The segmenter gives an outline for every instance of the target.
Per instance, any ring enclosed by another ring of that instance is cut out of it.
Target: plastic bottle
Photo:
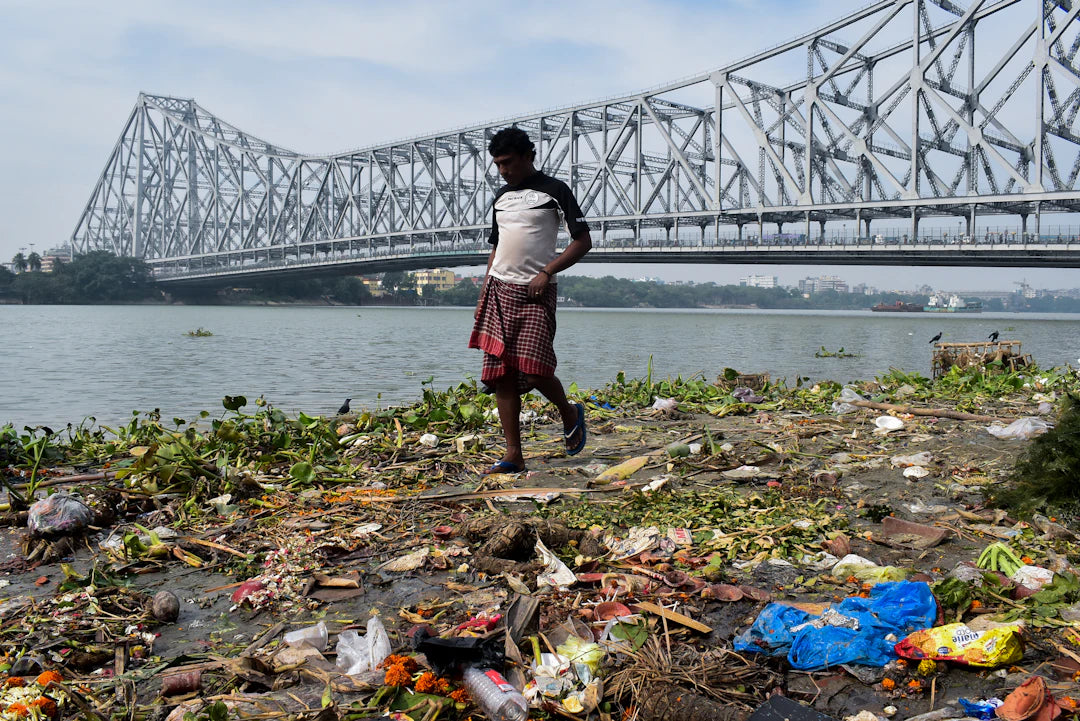
[[[528,721],[528,702],[499,672],[491,669],[467,668],[464,674],[464,683],[472,699],[487,717],[492,721]]]

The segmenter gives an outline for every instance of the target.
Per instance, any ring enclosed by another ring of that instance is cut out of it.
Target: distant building
[[[385,290],[383,288],[379,279],[363,277],[358,278],[368,290],[372,296],[377,297],[385,294]]]
[[[739,285],[747,287],[770,288],[774,288],[778,287],[778,280],[777,276],[756,275],[748,275],[739,279]]]
[[[845,281],[836,276],[820,276],[818,277],[808,277],[799,281],[798,289],[802,294],[830,291],[841,293],[848,293],[848,285]]]
[[[453,271],[442,269],[435,269],[431,270],[423,270],[410,274],[415,282],[418,294],[422,296],[424,292],[425,288],[430,288],[436,292],[440,292],[452,289],[456,281],[456,277]]]
[[[58,265],[68,261],[68,255],[50,255],[41,256],[41,272],[46,273],[50,273],[54,271]]]

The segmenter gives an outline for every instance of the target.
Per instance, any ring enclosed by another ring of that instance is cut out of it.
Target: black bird
[[[344,415],[350,411],[350,404],[351,398],[347,398],[342,406],[338,410],[338,415]]]
[[[929,343],[932,344],[940,340],[942,336],[942,334],[940,331],[937,335],[930,339]]]
[[[989,333],[988,339],[992,342],[996,342],[999,336],[999,332],[995,331],[990,334]]]

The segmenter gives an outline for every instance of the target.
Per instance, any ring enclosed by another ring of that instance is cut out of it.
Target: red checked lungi
[[[528,286],[508,283],[489,275],[480,297],[473,330],[467,347],[484,350],[481,380],[489,386],[511,371],[516,369],[518,390],[523,393],[531,389],[524,379],[525,375],[548,377],[554,376],[557,361],[553,347],[556,325],[557,290],[555,284],[549,284],[539,299],[530,302],[528,298]]]

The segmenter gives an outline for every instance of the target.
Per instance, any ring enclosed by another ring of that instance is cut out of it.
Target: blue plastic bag
[[[811,614],[789,605],[777,603],[770,603],[760,613],[751,627],[734,640],[735,651],[764,653],[775,656],[787,655],[794,637],[790,629],[814,618]]]
[[[913,631],[931,627],[937,617],[937,605],[929,586],[924,582],[879,583],[872,588],[869,598],[851,597],[831,607],[837,614],[857,622],[858,629],[832,625],[816,627],[809,623],[821,618],[784,604],[769,604],[746,632],[735,640],[735,649],[741,651],[754,651],[776,655],[786,654],[793,668],[801,670],[817,670],[848,663],[876,666],[883,666],[897,656],[894,650],[895,640],[885,640],[888,634],[900,639]],[[796,632],[791,629],[801,626]]]

